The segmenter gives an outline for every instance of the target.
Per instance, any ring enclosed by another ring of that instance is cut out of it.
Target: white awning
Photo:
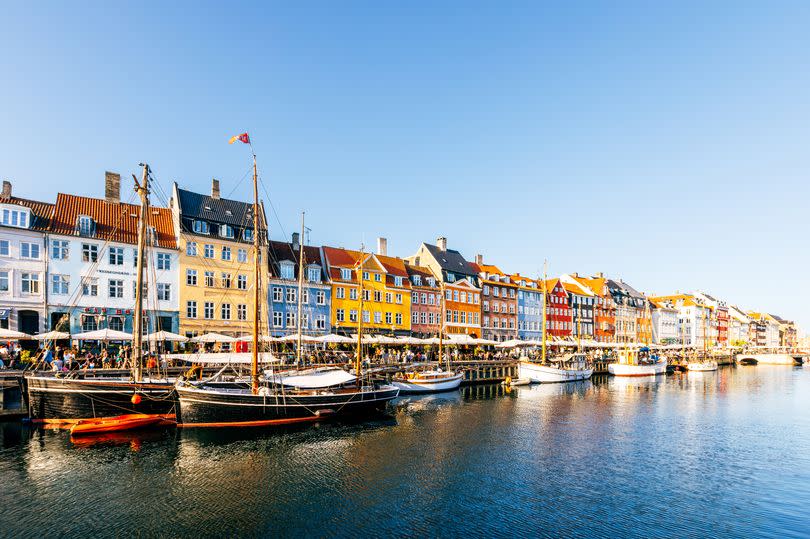
[[[171,359],[190,363],[205,364],[218,364],[222,365],[229,364],[251,364],[253,355],[249,352],[223,352],[221,353],[180,354],[167,354],[162,356]],[[267,352],[259,352],[258,357],[259,363],[267,364],[281,361],[271,353]]]
[[[132,341],[132,334],[120,331],[108,329],[102,329],[98,330],[80,333],[72,335],[71,340],[87,340],[110,341]]]

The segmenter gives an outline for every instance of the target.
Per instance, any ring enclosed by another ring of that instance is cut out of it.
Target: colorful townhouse
[[[331,287],[326,278],[325,266],[319,246],[303,246],[299,233],[292,233],[292,242],[268,241],[268,249],[269,275],[267,285],[268,319],[270,335],[276,337],[298,333],[299,324],[302,335],[312,335],[316,336],[326,334],[331,330]],[[303,255],[303,279],[299,279],[299,271]],[[300,305],[300,325],[299,322],[299,280],[301,292]]]
[[[415,266],[406,263],[405,266],[411,282],[411,332],[413,336],[420,338],[428,338],[438,336],[441,326],[441,316],[442,294],[440,284],[427,267]]]
[[[511,280],[510,276],[504,273],[496,266],[483,263],[482,255],[476,255],[476,262],[469,265],[478,273],[481,290],[481,332],[482,338],[500,342],[518,338],[518,286]]]
[[[58,193],[48,232],[48,311],[51,328],[75,333],[106,329],[132,333],[137,280],[138,234],[141,209],[139,205],[120,202],[120,175],[108,171],[105,175],[105,198],[101,199]],[[152,205],[146,218],[149,265],[145,272],[145,292],[144,303],[146,332],[178,331],[178,250],[171,210]]]
[[[356,334],[359,324],[359,316],[363,321],[363,331],[368,333],[401,336],[409,335],[411,330],[411,286],[408,274],[403,260],[379,254],[367,253],[347,249],[323,246],[322,250],[332,290],[331,312],[332,328],[335,333],[345,335]],[[363,299],[362,314],[360,307],[360,279],[362,279]]]
[[[559,339],[565,339],[573,336],[572,315],[572,310],[570,306],[568,293],[565,289],[560,279],[551,279],[546,281],[545,286],[547,297],[546,303],[547,307],[547,337],[551,337]]]
[[[796,327],[794,322],[783,319],[776,315],[771,315],[776,319],[779,324],[779,342],[781,347],[794,348],[798,347],[798,336]]]
[[[179,250],[180,310],[180,332],[189,337],[209,332],[216,332],[231,336],[238,336],[251,333],[253,325],[254,287],[262,285],[254,281],[255,266],[253,253],[254,233],[254,204],[221,198],[219,180],[213,179],[210,196],[182,189],[174,183],[171,207]],[[267,228],[263,205],[259,205],[259,253],[262,282],[267,282],[266,234]],[[260,323],[267,330],[266,304],[263,293],[259,308]]]
[[[577,338],[588,339],[593,339],[594,335],[594,315],[595,293],[587,286],[580,281],[580,276],[576,273],[572,274],[563,274],[560,278],[561,283],[569,295],[569,302],[571,307],[572,323],[572,335]]]
[[[652,323],[653,343],[662,345],[677,344],[682,344],[681,334],[680,336],[679,312],[672,301],[668,299],[662,299],[656,300],[650,299],[652,307]]]
[[[526,277],[519,274],[512,274],[511,279],[518,287],[517,297],[518,313],[518,339],[525,340],[537,340],[542,339],[543,310],[543,300],[540,282]]]
[[[751,325],[752,321],[741,308],[733,305],[729,307],[729,326],[728,335],[729,345],[735,347],[746,346],[749,342]]]
[[[713,317],[710,323],[711,329],[711,333],[715,341],[715,345],[721,347],[728,347],[729,311],[727,304],[723,301],[719,300],[708,294],[699,291],[694,293],[697,301],[709,306],[712,310]]]
[[[607,279],[600,273],[591,277],[585,277],[577,276],[577,281],[588,288],[594,295],[593,315],[594,331],[593,337],[597,342],[610,343],[616,342],[616,304],[607,286]]]
[[[691,294],[676,294],[664,296],[654,296],[649,299],[656,303],[667,302],[678,310],[679,332],[679,343],[683,342],[686,346],[701,348],[705,347],[712,348],[716,342],[716,334],[712,330],[710,322],[712,318],[712,308]]]
[[[13,196],[11,182],[4,180],[0,197],[0,290],[0,327],[30,334],[42,333],[47,328],[47,308],[46,299],[47,291],[46,276],[48,249],[46,241],[46,234],[53,209],[53,204],[34,201]]]
[[[761,347],[774,348],[780,346],[779,329],[779,320],[771,314],[751,311],[746,314],[752,321],[750,332],[751,337],[748,341],[753,345]]]
[[[427,267],[442,285],[445,293],[445,332],[449,334],[465,334],[474,337],[481,337],[481,291],[478,274],[468,261],[457,250],[447,249],[447,238],[439,237],[436,245],[422,243],[416,254],[405,259],[410,265]]]

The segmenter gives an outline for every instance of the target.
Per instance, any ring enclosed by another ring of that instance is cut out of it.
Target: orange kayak
[[[112,417],[86,419],[80,420],[71,427],[70,432],[72,436],[126,431],[157,425],[165,421],[164,416],[155,414],[126,414]]]

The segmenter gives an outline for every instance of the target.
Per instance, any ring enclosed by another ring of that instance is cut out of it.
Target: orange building
[[[599,342],[616,342],[616,305],[614,300],[608,289],[606,279],[601,273],[595,276],[591,277],[576,277],[578,281],[584,286],[588,287],[595,295],[595,299],[593,312],[594,324],[594,339]]]

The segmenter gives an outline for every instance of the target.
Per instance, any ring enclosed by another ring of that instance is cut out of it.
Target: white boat
[[[463,377],[463,373],[457,373],[450,371],[432,370],[417,372],[408,372],[394,378],[391,383],[396,387],[399,388],[401,393],[431,393],[454,390],[460,387]]]
[[[532,383],[532,379],[525,377],[521,377],[514,379],[508,377],[502,382],[502,386],[503,385],[511,387],[515,387],[529,385]]]
[[[716,361],[710,360],[706,360],[702,361],[691,361],[687,363],[686,367],[688,371],[695,372],[702,372],[715,371],[718,369],[718,365]]]
[[[554,383],[584,380],[590,378],[593,372],[593,368],[584,353],[574,353],[558,358],[553,358],[546,364],[536,363],[524,360],[519,363],[519,377],[528,379],[536,383]]]
[[[608,370],[611,375],[618,376],[652,376],[666,373],[667,362],[665,358],[650,354],[649,348],[644,347],[638,350],[618,350],[618,361],[608,365]]]

